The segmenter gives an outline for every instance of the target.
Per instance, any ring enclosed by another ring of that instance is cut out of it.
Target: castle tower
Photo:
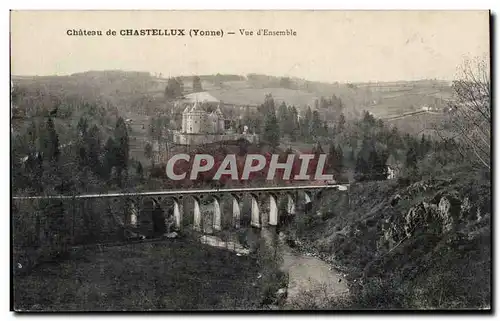
[[[219,133],[218,126],[219,119],[215,111],[214,111],[207,115],[207,132],[212,133]]]
[[[224,116],[222,112],[219,104],[217,107],[217,110],[216,108],[215,113],[218,119],[217,130],[217,132],[221,132],[221,133],[225,132]]]
[[[196,101],[192,108],[191,108],[187,114],[188,116],[188,127],[186,132],[191,134],[195,134],[199,133],[203,131],[203,125],[205,112],[199,103]]]
[[[188,128],[189,128],[188,121],[190,106],[185,106],[187,107],[183,110],[182,117],[182,128],[181,132],[184,133],[186,133]]]

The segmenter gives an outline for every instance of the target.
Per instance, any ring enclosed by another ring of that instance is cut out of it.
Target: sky
[[[436,79],[453,80],[463,59],[489,55],[489,13],[485,11],[11,11],[11,74],[16,75],[62,75],[91,70],[108,70],[115,69],[161,73],[164,77],[183,75],[227,73],[243,75],[253,73],[304,78],[309,80],[331,82],[355,82]],[[67,30],[115,30],[119,33],[121,29],[146,29],[150,28],[220,30],[226,32],[223,37],[179,37],[67,36]],[[261,36],[240,36],[239,29],[254,30],[262,29],[279,30],[293,29],[298,35],[293,37]],[[228,35],[227,31],[234,31],[236,35]]]

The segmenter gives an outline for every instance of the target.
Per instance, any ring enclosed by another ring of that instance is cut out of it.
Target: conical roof
[[[191,112],[203,112],[203,108],[200,106],[202,105],[197,102],[199,101],[196,101],[190,111]]]
[[[220,103],[217,107],[217,109],[215,111],[216,114],[220,116],[224,115],[223,114],[220,108]]]

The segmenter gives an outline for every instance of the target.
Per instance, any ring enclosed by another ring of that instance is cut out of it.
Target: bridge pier
[[[348,191],[349,184],[341,185],[284,186],[238,188],[186,190],[173,190],[150,192],[73,195],[15,196],[11,198],[15,200],[36,202],[50,200],[71,200],[80,202],[80,207],[73,211],[73,216],[87,212],[86,203],[93,201],[95,205],[102,201],[109,207],[107,211],[112,217],[113,222],[121,228],[125,226],[136,227],[147,230],[151,222],[155,233],[163,232],[164,225],[170,231],[183,229],[185,211],[189,203],[184,204],[182,199],[193,197],[194,201],[193,212],[193,227],[196,231],[202,229],[201,199],[206,196],[214,198],[213,203],[214,210],[212,226],[214,230],[222,230],[222,198],[229,196],[228,200],[232,201],[232,206],[228,206],[228,211],[232,211],[232,225],[238,229],[241,225],[241,216],[245,207],[245,215],[248,215],[248,199],[242,200],[242,196],[250,197],[251,209],[251,226],[257,228],[264,228],[278,226],[280,219],[280,212],[285,206],[287,214],[294,214],[304,204],[305,213],[310,213],[317,206],[317,201],[329,190]],[[149,221],[143,213],[153,212]],[[168,215],[164,216],[164,209],[168,210]],[[278,203],[278,199],[283,198],[283,202]],[[151,209],[150,202],[154,204]],[[75,235],[79,232],[75,230]]]
[[[137,212],[137,208],[134,202],[130,202],[130,223],[131,227],[136,228],[137,226],[138,215]]]
[[[221,211],[220,200],[216,197],[214,197],[213,204],[213,226],[214,230],[219,231],[221,230]]]
[[[287,214],[295,214],[296,210],[296,204],[295,200],[292,195],[288,194],[287,195]]]
[[[258,200],[256,195],[251,195],[251,226],[254,227],[259,228],[261,227],[260,220],[260,214]]]
[[[179,230],[183,229],[182,228],[182,219],[183,215],[182,210],[182,206],[179,201],[178,199],[174,199],[174,203],[173,212],[175,223],[175,227]]]
[[[200,201],[197,197],[193,197],[193,205],[194,203],[193,210],[193,229],[196,231],[201,231],[202,229],[202,220],[200,206]]]
[[[276,226],[278,223],[278,213],[277,198],[275,195],[271,194],[269,194],[269,217],[268,224],[271,225]]]
[[[305,213],[310,213],[312,209],[312,196],[309,192],[305,191],[304,194],[305,201],[304,202],[304,209]]]
[[[232,195],[233,211],[233,226],[236,228],[240,228],[240,223],[241,209],[241,205],[239,200],[236,196]]]

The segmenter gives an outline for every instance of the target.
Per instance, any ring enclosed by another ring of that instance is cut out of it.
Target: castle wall
[[[205,123],[204,114],[200,112],[191,112],[184,115],[183,114],[183,118],[187,118],[187,125],[185,129],[183,132],[191,134],[195,134],[202,133]]]
[[[232,134],[190,134],[175,132],[173,138],[175,144],[184,145],[200,145],[212,143],[222,141],[238,140],[242,138],[247,140],[252,143],[256,144],[259,142],[258,135],[252,134],[240,134],[236,133]]]

